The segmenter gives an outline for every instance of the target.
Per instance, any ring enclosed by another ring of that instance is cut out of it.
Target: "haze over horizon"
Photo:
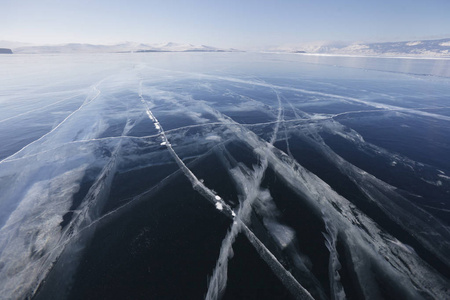
[[[297,1],[244,1],[211,2],[204,0],[188,1],[136,1],[129,3],[122,0],[114,1],[68,1],[46,0],[37,2],[27,0],[23,1],[3,1],[0,17],[4,20],[0,35],[0,40],[6,40],[37,44],[87,43],[94,44],[113,44],[129,41],[143,43],[162,43],[171,41],[179,43],[204,44],[218,47],[246,49],[319,41],[356,41],[375,42],[444,38],[450,36],[450,20],[446,14],[450,9],[450,2],[444,0],[418,1],[396,0],[392,1],[382,0],[369,3],[354,0],[334,1],[328,0],[317,2],[303,0]]]

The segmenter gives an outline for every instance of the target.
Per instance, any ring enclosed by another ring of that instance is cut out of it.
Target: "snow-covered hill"
[[[284,46],[271,49],[273,51],[307,53],[330,54],[355,55],[372,55],[395,56],[410,56],[433,57],[450,57],[450,38],[445,39],[433,40],[423,40],[396,42],[370,43],[347,43],[325,42],[308,43],[306,44],[291,46]]]
[[[14,53],[32,54],[43,53],[105,53],[128,52],[222,52],[237,51],[234,49],[222,49],[214,47],[202,45],[198,46],[190,44],[169,43],[159,44],[147,44],[127,42],[122,44],[110,45],[98,45],[74,43],[59,45],[46,45],[28,46],[13,48]]]

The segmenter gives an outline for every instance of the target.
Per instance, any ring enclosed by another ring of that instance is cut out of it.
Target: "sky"
[[[145,43],[158,43],[169,42],[202,44],[220,47],[244,49],[319,41],[357,41],[372,42],[443,38],[450,37],[450,0],[255,0],[194,0],[190,1],[176,0],[0,0],[0,40],[16,41],[40,44],[84,43],[99,44],[111,44],[129,41]]]

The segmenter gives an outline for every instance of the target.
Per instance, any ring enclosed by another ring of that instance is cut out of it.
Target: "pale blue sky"
[[[359,0],[226,0],[218,1],[196,0],[192,1],[172,0],[37,0],[0,0],[0,40],[8,40],[37,43],[53,43],[82,42],[99,44],[129,41],[148,43],[174,42],[200,44],[224,47],[246,48],[329,40],[338,41],[387,41],[450,37],[450,0],[375,0],[371,1]]]

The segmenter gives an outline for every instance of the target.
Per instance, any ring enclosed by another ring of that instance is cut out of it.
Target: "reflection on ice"
[[[335,70],[329,65],[316,65],[296,60],[273,62],[264,55],[252,58],[267,66],[267,71],[260,71],[248,61],[246,54],[159,54],[145,56],[121,55],[75,58],[85,63],[79,68],[57,56],[61,68],[54,70],[62,79],[51,84],[55,74],[39,80],[44,85],[39,89],[24,76],[24,94],[16,93],[22,74],[9,65],[18,80],[0,89],[1,101],[9,110],[0,112],[0,137],[8,141],[0,154],[0,291],[5,298],[50,298],[109,297],[121,289],[132,297],[175,297],[172,286],[177,286],[187,297],[212,299],[240,297],[246,293],[227,292],[234,256],[244,251],[237,239],[244,237],[270,273],[259,278],[275,278],[286,298],[307,299],[383,298],[444,299],[450,296],[450,233],[448,229],[450,181],[448,161],[441,154],[449,150],[449,117],[434,108],[444,106],[450,92],[447,78],[426,78],[356,69]],[[188,253],[199,253],[207,249],[215,261],[199,261],[196,270],[164,269],[168,261],[179,260],[180,266],[190,259]],[[223,235],[209,234],[198,211],[208,211],[218,223],[213,226],[229,226]],[[429,106],[421,97],[430,86],[438,90]],[[168,286],[152,285],[158,274],[178,274],[166,279]],[[190,290],[183,281],[202,278],[202,289]],[[243,63],[239,70],[224,70],[219,67],[233,60]],[[176,216],[165,228],[157,227],[167,217],[160,212]],[[97,257],[92,273],[86,274],[86,264],[92,263],[92,257]],[[141,274],[121,260],[144,267]],[[271,298],[280,296],[273,286],[266,291]],[[184,237],[197,241],[185,248]],[[89,62],[95,63],[95,72],[80,76],[91,69]],[[73,77],[62,70],[75,67]],[[119,273],[127,284],[116,283]],[[159,255],[158,259],[148,258],[145,253]],[[37,123],[42,124],[36,132],[30,128]],[[189,186],[189,194],[177,190]],[[426,141],[425,151],[416,146]],[[49,64],[44,56],[38,64]],[[209,249],[210,243],[221,247]]]

